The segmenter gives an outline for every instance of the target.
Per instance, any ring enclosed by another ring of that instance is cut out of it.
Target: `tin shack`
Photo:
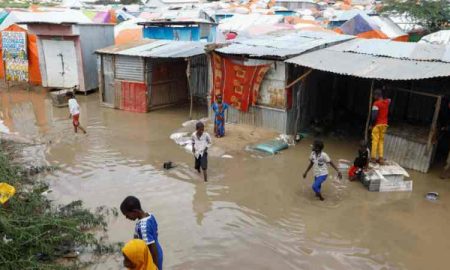
[[[37,37],[40,70],[42,79],[42,86],[50,88],[70,88],[76,86],[78,91],[85,93],[98,88],[98,74],[96,68],[97,67],[95,52],[98,49],[114,44],[114,25],[106,24],[56,23],[28,22],[28,31],[34,33]]]
[[[143,39],[138,41],[106,48],[97,51],[98,57],[98,72],[100,76],[100,99],[102,105],[113,108],[136,112],[146,112],[160,108],[185,103],[191,100],[191,110],[194,100],[205,104],[208,91],[208,66],[204,48],[206,44],[201,42],[160,40]]]
[[[177,40],[182,41],[201,41],[214,42],[216,34],[216,23],[201,19],[194,19],[196,20],[184,21],[167,20],[142,22],[138,24],[143,25],[143,37],[150,39]]]
[[[213,92],[211,98],[218,94],[222,94],[224,100],[232,105],[228,112],[227,121],[240,124],[246,124],[274,130],[286,134],[293,134],[296,117],[296,104],[294,98],[293,86],[301,79],[296,78],[288,80],[287,66],[284,61],[288,59],[306,52],[349,40],[354,37],[324,32],[285,32],[276,34],[259,36],[251,39],[239,38],[228,44],[214,50],[210,59],[213,71],[212,86]],[[236,96],[241,96],[249,91],[247,95],[251,97],[245,97],[241,100],[237,100]],[[212,118],[212,110],[209,114]]]
[[[396,161],[401,166],[423,172],[427,172],[432,164],[448,156],[450,139],[446,130],[450,122],[449,100],[450,88],[450,46],[444,46],[371,39],[355,39],[337,45],[307,53],[288,60],[291,79],[306,73],[311,73],[304,81],[294,87],[299,93],[299,120],[298,131],[308,131],[316,135],[331,135],[335,137],[350,138],[370,140],[369,120],[374,89],[382,89],[386,98],[390,98],[389,122],[384,145],[385,158]]]

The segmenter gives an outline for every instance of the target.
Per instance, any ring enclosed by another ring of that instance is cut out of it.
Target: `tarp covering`
[[[422,37],[419,43],[424,43],[440,45],[450,45],[450,30],[442,30]]]
[[[95,23],[116,23],[117,21],[116,15],[114,10],[110,10],[108,11],[104,11],[98,12],[92,20]]]
[[[115,43],[116,45],[128,43],[129,42],[141,40],[143,38],[142,27],[143,26],[136,24],[145,20],[138,18],[134,18],[136,19],[131,19],[123,22],[115,26],[114,30],[115,36]]]
[[[91,20],[87,17],[80,11],[68,9],[63,11],[37,12],[11,11],[4,21],[0,25],[0,31],[8,27],[13,24],[19,24],[23,22],[32,22],[55,23],[91,23]]]
[[[381,30],[379,26],[372,22],[369,17],[367,17],[361,14],[359,14],[354,17],[343,24],[337,31],[341,33],[349,35],[354,35],[363,38],[371,38],[388,39],[388,36],[384,34]]]
[[[29,78],[29,83],[36,85],[41,85],[42,81],[41,76],[39,65],[39,59],[37,45],[36,41],[37,37],[33,34],[28,33],[26,29],[14,24],[3,30],[0,34],[0,48],[1,46],[1,35],[3,31],[23,32],[27,32],[28,61],[29,67],[28,66]],[[4,78],[4,66],[3,57],[0,49],[0,61],[1,65],[0,70],[0,78]]]
[[[0,11],[0,24],[5,20],[9,13],[5,10],[1,10],[3,11]]]

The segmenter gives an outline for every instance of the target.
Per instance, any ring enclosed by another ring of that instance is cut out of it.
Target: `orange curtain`
[[[37,39],[36,35],[28,33],[26,29],[14,24],[3,30],[4,31],[22,32],[26,32],[27,34],[28,59],[29,63],[29,83],[36,85],[41,85],[42,81],[39,64],[39,59],[37,45]],[[0,50],[0,61],[1,65],[0,70],[0,78],[3,79],[4,77],[4,65],[3,56]],[[2,43],[1,36],[1,31],[0,34],[0,48]]]
[[[222,94],[224,101],[240,111],[248,112],[249,105],[255,105],[258,97],[260,86],[266,73],[269,69],[271,65],[246,66],[234,63],[231,59],[225,58],[213,53],[213,99],[217,94]]]

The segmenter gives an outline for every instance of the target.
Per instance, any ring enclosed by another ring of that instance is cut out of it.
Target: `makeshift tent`
[[[84,15],[81,11],[68,9],[63,11],[39,12],[11,11],[4,21],[0,25],[0,31],[14,24],[19,24],[22,22],[31,22],[54,23],[91,23],[91,20]]]
[[[419,43],[426,43],[440,45],[450,45],[450,30],[442,30],[437,32],[436,32],[425,36],[420,39]]]
[[[26,28],[14,24],[5,29],[0,32],[0,48],[2,41],[1,36],[3,31],[22,32],[27,32],[28,61],[29,83],[36,85],[41,85],[42,81],[41,76],[39,64],[38,47],[37,49],[36,36],[28,32]],[[3,57],[0,49],[0,61],[1,65],[0,70],[0,78],[3,79],[4,77],[4,66]]]
[[[91,20],[93,20],[97,13],[96,11],[92,10],[83,10],[83,12],[82,10],[83,14]]]
[[[389,39],[399,41],[408,41],[408,35],[401,31],[401,29],[397,26],[392,21],[387,18],[382,17],[378,16],[369,16],[363,13],[359,13],[336,29],[334,30],[337,32],[350,35],[354,35],[361,38],[366,38]]]
[[[117,20],[116,15],[114,10],[110,10],[108,11],[104,11],[98,12],[92,20],[95,23],[117,23]]]
[[[114,30],[115,38],[115,44],[117,45],[127,43],[133,41],[137,41],[142,39],[143,37],[142,29],[143,27],[142,26],[137,24],[137,23],[145,21],[145,20],[139,18],[135,18],[121,23],[115,26]]]
[[[3,11],[0,11],[0,24],[5,20],[9,13],[5,10],[1,10]]]
[[[71,8],[79,8],[83,7],[83,3],[79,0],[63,0],[61,5],[62,7]]]
[[[367,17],[362,15],[363,14],[359,14],[354,17],[343,24],[340,28],[336,29],[337,32],[349,35],[353,35],[357,36],[361,38],[369,38],[388,39],[388,36],[384,34],[381,30],[379,26],[378,26]]]

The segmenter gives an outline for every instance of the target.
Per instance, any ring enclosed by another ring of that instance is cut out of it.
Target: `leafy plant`
[[[116,251],[118,246],[105,244],[102,238],[96,237],[96,233],[107,230],[106,216],[112,214],[117,215],[117,211],[103,207],[96,209],[95,214],[84,208],[81,201],[76,201],[64,206],[55,206],[42,193],[49,189],[45,183],[29,181],[29,174],[24,172],[21,167],[12,165],[4,153],[0,152],[0,180],[16,187],[17,193],[10,200],[7,206],[0,206],[0,261],[1,269],[66,269],[79,268],[81,264],[88,264],[89,262],[82,263],[76,260],[63,264],[58,263],[57,260],[72,253],[87,251],[100,254]]]
[[[450,5],[449,1],[445,0],[385,0],[381,12],[385,14],[405,15],[417,24],[432,32],[448,28],[450,27]]]

